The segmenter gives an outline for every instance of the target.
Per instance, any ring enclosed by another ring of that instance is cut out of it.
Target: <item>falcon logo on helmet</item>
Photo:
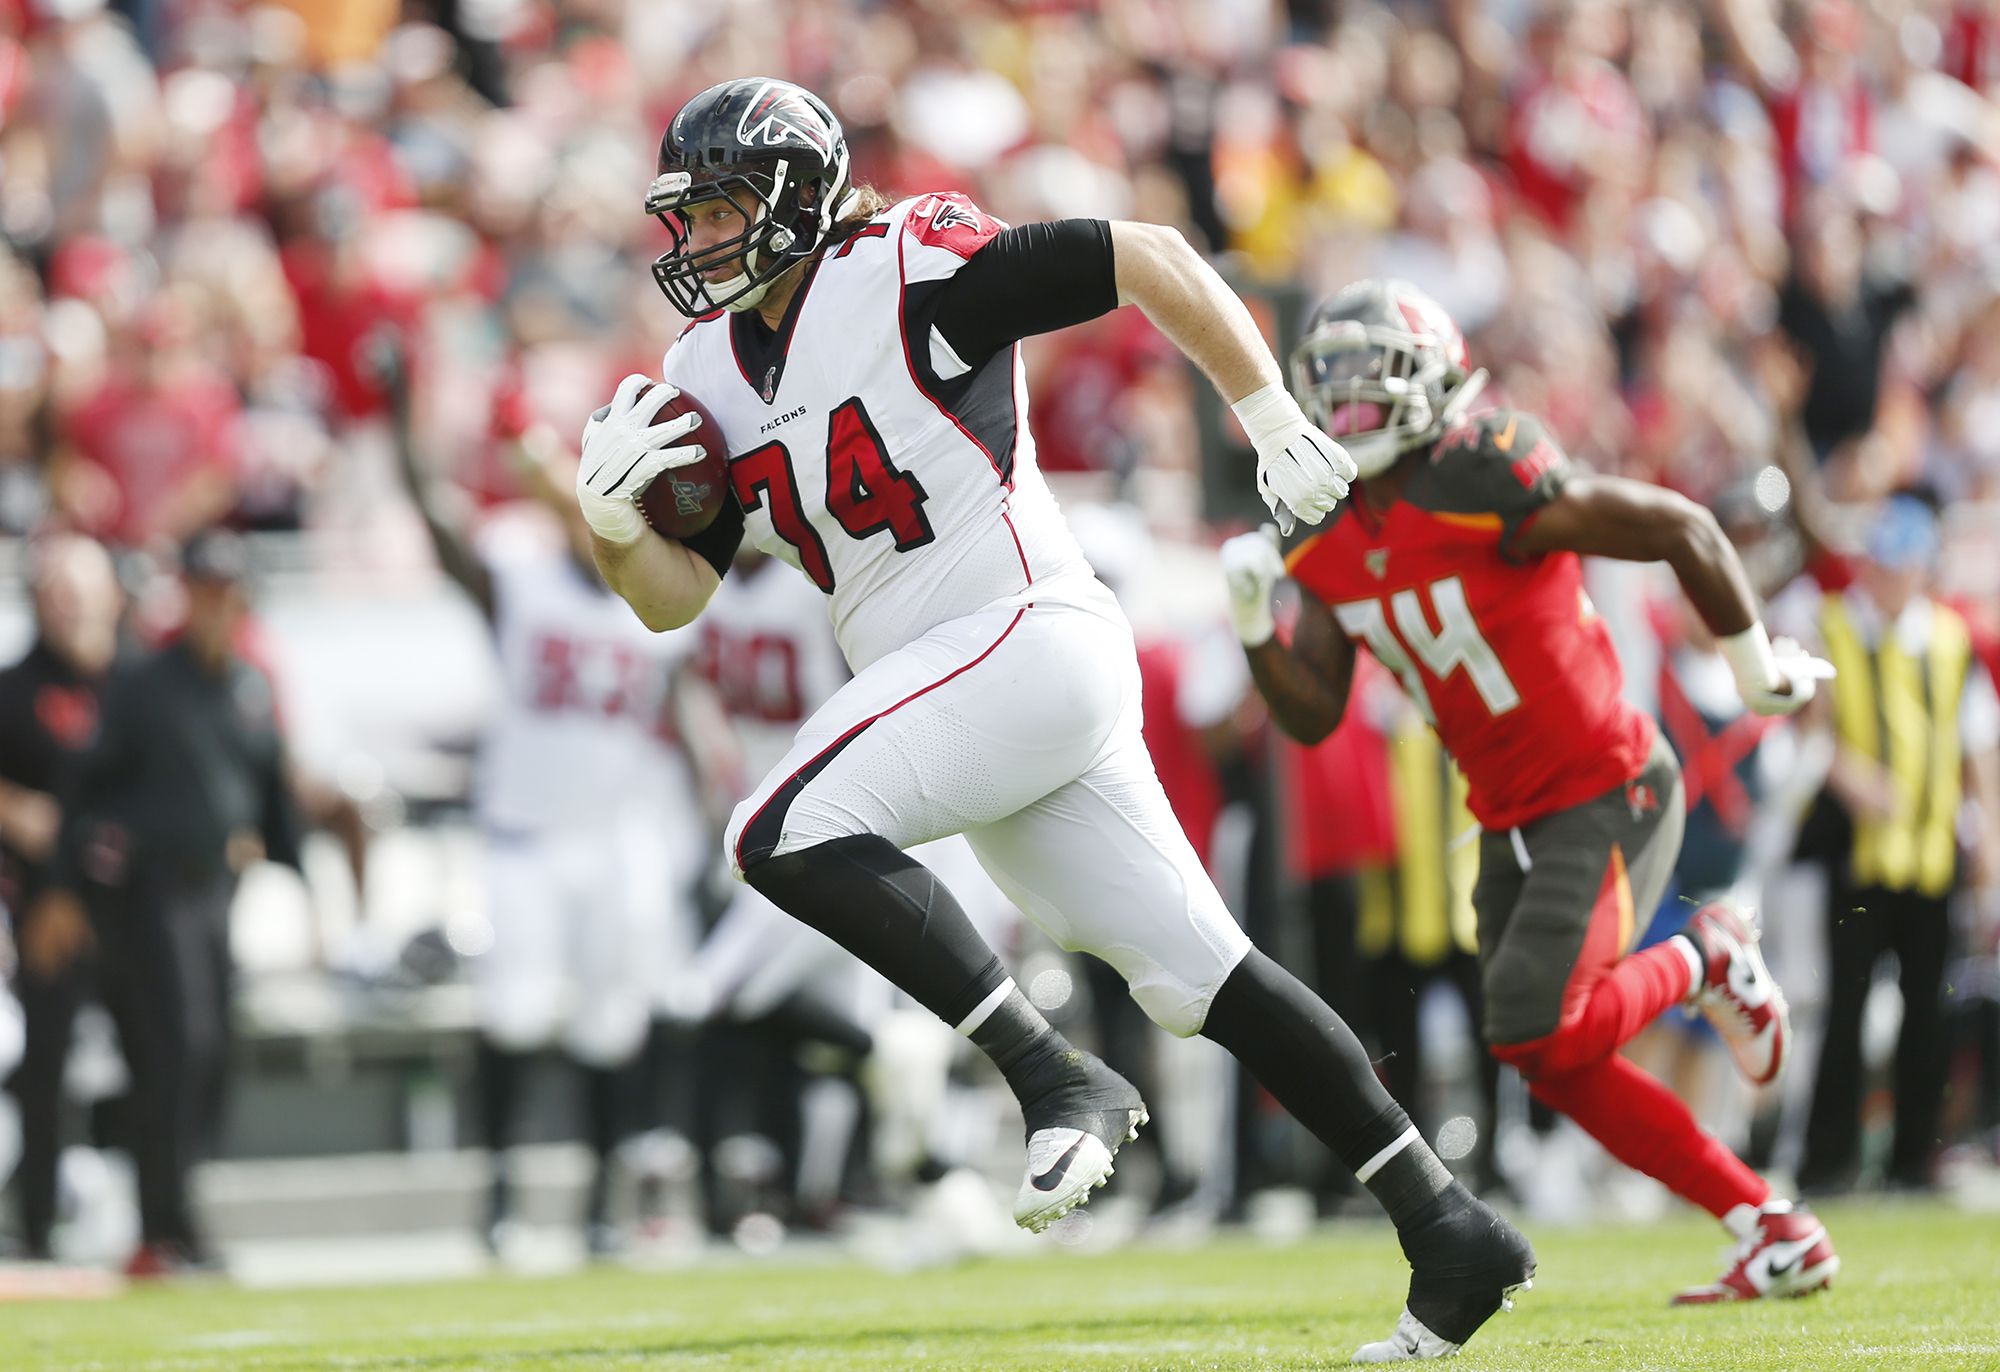
[[[1291,359],[1293,391],[1309,418],[1343,444],[1364,478],[1384,472],[1404,454],[1432,442],[1465,414],[1487,381],[1485,370],[1472,371],[1463,335],[1440,305],[1406,281],[1372,279],[1353,283],[1327,298],[1314,310]]]
[[[797,85],[769,78],[745,78],[720,83],[691,98],[671,120],[661,142],[657,176],[648,189],[645,208],[667,228],[671,246],[653,262],[655,280],[677,309],[692,318],[720,308],[741,312],[757,305],[777,278],[820,249],[838,218],[854,204],[848,149],[839,121],[817,96]],[[693,210],[716,201],[726,202],[744,227],[721,241],[695,248]]]
[[[747,147],[775,148],[788,143],[801,144],[828,161],[832,158],[837,137],[800,88],[784,82],[772,81],[766,83],[738,120],[738,140]]]

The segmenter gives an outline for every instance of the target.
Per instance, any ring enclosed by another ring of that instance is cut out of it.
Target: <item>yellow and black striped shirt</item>
[[[1956,872],[1956,819],[1962,795],[1961,704],[1972,662],[1970,633],[1963,618],[1946,606],[1931,601],[1928,630],[1921,652],[1913,652],[1891,623],[1868,635],[1844,596],[1828,596],[1820,611],[1821,636],[1838,675],[1830,688],[1838,744],[1880,764],[1893,782],[1897,812],[1883,821],[1854,816],[1853,879],[1861,884],[1942,897],[1952,888]]]

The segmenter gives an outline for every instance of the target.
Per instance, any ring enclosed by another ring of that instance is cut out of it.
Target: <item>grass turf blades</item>
[[[417,1372],[718,1368],[903,1369],[1301,1369],[1343,1366],[1357,1344],[1384,1336],[1399,1310],[1406,1276],[1385,1226],[1328,1228],[1298,1246],[1266,1246],[1234,1236],[1198,1248],[996,1262],[895,1278],[855,1265],[738,1264],[646,1273],[606,1268],[555,1278],[503,1278],[396,1287],[282,1292],[195,1286],[141,1290],[111,1302],[0,1306],[0,1368],[51,1372],[230,1369],[234,1372],[395,1369]],[[1534,1233],[1541,1262],[1535,1290],[1514,1314],[1497,1316],[1454,1364],[1458,1372],[1498,1369],[1759,1370],[2000,1368],[2000,1218],[1914,1203],[1832,1206],[1823,1212],[1847,1263],[1833,1291],[1802,1301],[1669,1311],[1670,1293],[1717,1270],[1727,1244],[1715,1225],[1691,1216],[1656,1225]]]

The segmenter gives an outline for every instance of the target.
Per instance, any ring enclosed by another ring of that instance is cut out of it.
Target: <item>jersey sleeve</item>
[[[902,269],[905,292],[905,329],[911,334],[912,356],[927,358],[938,381],[978,369],[987,360],[1019,339],[1080,323],[1115,309],[1118,303],[1108,222],[1092,219],[1068,219],[1010,227],[984,213],[964,195],[954,194],[919,197],[903,219]]]
[[[1406,496],[1431,514],[1490,523],[1497,535],[1503,555],[1512,557],[1512,543],[1537,514],[1560,496],[1577,468],[1538,419],[1518,411],[1502,410],[1482,414],[1447,432],[1439,441],[1431,459]]]

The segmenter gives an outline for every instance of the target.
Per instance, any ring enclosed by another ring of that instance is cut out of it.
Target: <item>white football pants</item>
[[[1130,627],[1108,591],[1093,581],[1064,587],[1064,601],[989,609],[946,623],[863,669],[805,722],[791,750],[734,813],[727,838],[733,871],[841,837],[876,834],[905,849],[961,832],[1000,889],[1059,946],[1100,956],[1124,976],[1136,1001],[1158,1024],[1180,1036],[1198,1033],[1216,991],[1249,947],[1169,808],[1142,740],[1139,678]]]

